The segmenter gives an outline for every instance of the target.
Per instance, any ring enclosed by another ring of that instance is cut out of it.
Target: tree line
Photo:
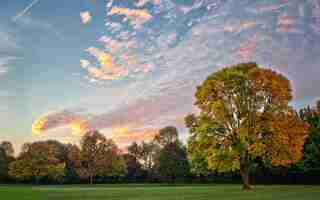
[[[320,170],[320,101],[313,107],[307,107],[297,111],[289,104],[292,99],[292,91],[290,81],[282,75],[270,69],[261,68],[255,63],[243,63],[224,68],[212,74],[197,88],[195,105],[201,110],[198,114],[190,114],[185,117],[185,123],[189,131],[189,137],[185,146],[179,139],[177,129],[172,126],[162,128],[152,141],[131,144],[125,152],[121,151],[113,141],[105,137],[97,131],[90,131],[83,136],[79,145],[65,144],[52,140],[24,144],[18,156],[14,158],[14,151],[10,142],[2,142],[0,146],[0,180],[9,182],[64,183],[149,182],[164,182],[168,183],[183,182],[204,182],[229,180],[243,182],[243,189],[250,190],[251,182],[290,183],[300,183],[304,180],[309,181],[314,180],[319,184]]]
[[[89,183],[122,182],[120,181],[131,182],[170,182],[183,181],[189,177],[190,169],[186,148],[178,138],[178,130],[174,127],[169,126],[160,130],[158,135],[151,142],[143,142],[139,144],[135,142],[130,145],[125,152],[119,149],[115,143],[97,131],[91,131],[85,134],[81,139],[80,145],[70,144],[64,144],[56,140],[39,141],[31,143],[25,143],[22,147],[21,151],[17,157],[14,157],[13,145],[9,142],[5,141],[0,144],[0,177],[2,182],[34,183],[38,184],[43,183]]]

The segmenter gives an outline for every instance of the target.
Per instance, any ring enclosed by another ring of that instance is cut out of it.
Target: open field
[[[113,200],[207,200],[211,199],[224,200],[230,200],[234,199],[241,200],[314,200],[320,199],[320,186],[255,186],[253,192],[243,192],[240,185],[191,185],[181,186],[147,185],[132,185],[109,185],[79,186],[0,186],[0,197],[4,200],[48,200],[100,200],[104,199]]]

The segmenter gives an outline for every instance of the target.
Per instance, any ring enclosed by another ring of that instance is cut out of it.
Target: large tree
[[[250,190],[250,182],[249,173],[253,163],[258,159],[262,160],[276,166],[280,165],[285,166],[295,163],[301,158],[304,143],[308,135],[308,125],[299,119],[298,115],[288,104],[292,98],[292,91],[289,80],[282,75],[270,69],[260,68],[256,63],[244,63],[222,69],[210,75],[201,85],[197,87],[195,104],[201,111],[198,116],[192,114],[187,116],[185,120],[187,127],[189,127],[191,135],[189,139],[190,150],[190,154],[197,153],[201,153],[206,158],[209,168],[221,172],[233,170],[240,170],[243,181],[243,190]]]

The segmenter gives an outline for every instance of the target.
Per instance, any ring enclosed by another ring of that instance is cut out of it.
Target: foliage
[[[159,134],[155,136],[154,141],[159,145],[163,147],[169,144],[176,142],[178,139],[178,132],[176,128],[176,127],[171,126],[167,126],[159,130]]]
[[[64,151],[64,145],[56,141],[52,141],[48,140],[50,141],[37,142],[30,144],[25,145],[23,150],[15,161],[10,164],[9,170],[9,174],[13,177],[20,180],[33,180],[38,183],[40,180],[45,178],[50,180],[61,181],[65,174],[65,163],[63,159]]]
[[[189,162],[187,158],[187,154],[186,150],[180,142],[176,141],[177,142],[172,142],[167,144],[160,150],[159,155],[157,162],[158,163],[157,170],[162,180],[168,182],[174,182],[177,180],[183,180],[187,178],[189,176],[190,170]]]
[[[8,141],[3,141],[2,143],[1,141],[0,148],[1,148],[6,152],[4,153],[8,156],[6,157],[13,157],[14,155],[14,149],[12,143]]]
[[[6,153],[4,149],[0,147],[0,181],[3,181],[7,179],[8,175],[8,159]]]
[[[300,115],[301,119],[310,124],[310,135],[304,147],[304,154],[302,160],[298,163],[298,167],[304,171],[306,172],[311,171],[319,171],[320,173],[320,101],[318,101],[315,108],[310,108],[309,106],[305,108],[300,110]]]
[[[302,157],[303,146],[308,134],[308,128],[307,124],[300,120],[297,114],[288,104],[292,98],[290,82],[283,76],[272,70],[260,68],[254,63],[244,63],[220,70],[212,74],[197,88],[195,105],[201,110],[200,116],[190,115],[185,118],[186,125],[190,130],[191,135],[188,141],[190,157],[195,157],[193,153],[197,154],[202,153],[202,157],[207,159],[209,169],[221,172],[229,171],[240,170],[244,183],[244,189],[250,189],[249,176],[249,171],[252,164],[257,158],[262,158],[264,162],[268,162],[276,166],[284,165],[285,166],[295,163]]]
[[[80,159],[80,163],[77,164],[78,168],[77,171],[81,178],[89,178],[91,185],[94,181],[94,178],[98,176],[121,176],[125,174],[126,167],[124,159],[117,154],[119,154],[119,150],[112,140],[106,139],[103,135],[96,131],[91,131],[84,135],[81,142]],[[76,151],[73,157],[79,157]],[[74,161],[76,164],[77,160]]]

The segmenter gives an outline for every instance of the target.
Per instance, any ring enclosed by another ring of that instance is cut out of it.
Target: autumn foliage
[[[282,75],[270,69],[260,68],[256,63],[244,63],[219,70],[211,75],[197,88],[195,105],[202,111],[198,116],[191,114],[185,118],[186,124],[191,133],[189,140],[189,151],[191,159],[204,158],[210,169],[222,172],[240,170],[244,184],[244,189],[249,191],[250,187],[249,175],[250,169],[255,160],[260,159],[267,163],[278,166],[286,166],[297,162],[302,156],[303,146],[308,135],[308,125],[301,120],[296,112],[288,105],[292,98],[292,91],[289,80]]]

